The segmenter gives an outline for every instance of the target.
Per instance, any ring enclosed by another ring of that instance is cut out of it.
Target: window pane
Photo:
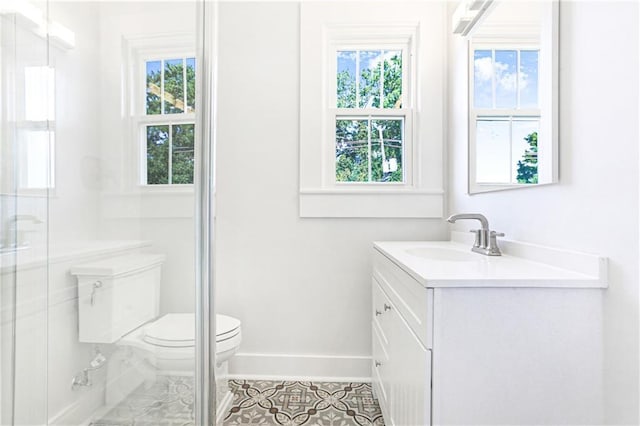
[[[169,184],[169,125],[162,125],[160,126],[147,126],[147,184]]]
[[[513,50],[495,50],[494,74],[495,78],[496,108],[517,108],[517,51]]]
[[[341,108],[356,108],[356,58],[357,52],[353,51],[337,51],[337,98],[336,107]]]
[[[194,172],[194,124],[172,125],[172,172],[171,183],[176,184],[192,184]]]
[[[371,153],[372,175],[372,181],[381,182],[403,182],[402,162],[403,140],[403,119],[376,119],[371,121],[371,134],[372,146]]]
[[[54,176],[54,143],[55,133],[45,130],[25,130],[21,135],[19,147],[19,186],[22,188],[49,188],[54,186],[53,178]]]
[[[338,119],[336,122],[336,182],[369,182],[369,133],[367,120],[350,120]]]
[[[535,120],[526,120],[516,121],[514,120],[512,124],[512,141],[513,145],[512,154],[512,183],[533,184],[538,183],[538,139],[539,121]]]
[[[196,67],[195,58],[187,58],[186,61],[187,90],[187,112],[195,112],[195,73]]]
[[[161,114],[161,61],[150,61],[146,63],[146,114]]]
[[[519,79],[520,101],[520,108],[538,108],[538,51],[528,51],[524,50],[520,52],[520,72]]]
[[[380,108],[380,89],[381,63],[384,57],[379,49],[374,51],[359,51],[359,57],[360,73],[359,78],[360,90],[360,103],[359,107],[364,108]]]
[[[476,179],[478,183],[511,183],[511,178],[510,125],[509,121],[478,120],[476,124]]]
[[[180,113],[184,112],[184,88],[183,59],[173,59],[165,61],[164,78],[164,112],[167,114]]]
[[[492,54],[491,50],[474,50],[474,106],[477,108],[493,108],[493,89],[492,83],[493,77]]]
[[[402,108],[402,51],[388,51],[385,53],[384,68],[383,95],[383,108]]]

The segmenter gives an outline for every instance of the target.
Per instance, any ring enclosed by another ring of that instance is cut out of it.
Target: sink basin
[[[470,261],[477,261],[482,260],[481,255],[470,252],[465,252],[463,251],[445,248],[431,247],[422,247],[418,248],[411,248],[404,251],[411,256],[440,261],[449,261],[453,262]]]

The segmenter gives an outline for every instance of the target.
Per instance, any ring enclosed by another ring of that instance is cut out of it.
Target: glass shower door
[[[202,154],[200,96],[203,43],[202,2],[29,1],[0,3],[0,118],[0,322],[0,425],[203,425],[215,408],[215,391],[209,392],[209,372],[208,314],[201,294],[208,294],[209,251],[208,176],[211,166]]]
[[[48,278],[46,256],[49,226],[48,203],[52,172],[49,160],[52,141],[50,131],[51,105],[46,101],[49,97],[48,48],[46,40],[35,33],[30,25],[35,21],[43,19],[44,14],[40,12],[44,2],[36,2],[26,5],[17,2],[14,10],[5,10],[0,17],[0,86],[1,90],[0,153],[0,337],[1,341],[0,364],[1,397],[0,416],[3,424],[45,424],[47,415],[47,398],[46,381],[48,374],[47,343],[48,320],[47,316]]]

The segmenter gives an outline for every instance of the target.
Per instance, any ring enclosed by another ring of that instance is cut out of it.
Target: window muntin
[[[144,81],[145,93],[142,122],[140,127],[143,141],[141,176],[142,183],[146,185],[181,185],[193,183],[194,163],[195,111],[195,58],[190,57],[151,58],[144,61]]]
[[[537,140],[540,128],[539,83],[539,49],[532,45],[519,46],[511,45],[486,45],[472,44],[471,54],[470,91],[470,137],[475,139],[475,168],[476,182],[482,184],[538,184]]]
[[[406,174],[403,168],[403,160],[406,156],[406,130],[408,110],[404,105],[404,98],[408,85],[408,67],[404,67],[407,46],[339,46],[335,46],[335,71],[332,75],[334,84],[332,93],[336,100],[331,103],[336,107],[331,110],[334,126],[333,132],[335,153],[335,183],[407,183]]]

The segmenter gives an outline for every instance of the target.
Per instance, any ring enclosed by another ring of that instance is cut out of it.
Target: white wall
[[[369,362],[358,357],[370,357],[371,249],[373,240],[410,240],[447,238],[447,227],[439,220],[349,219],[299,219],[298,211],[299,6],[295,3],[275,2],[246,3],[224,2],[220,4],[219,63],[219,120],[217,142],[216,306],[219,312],[236,316],[243,321],[243,340],[240,352],[232,365],[232,373],[311,375],[369,375]],[[299,355],[316,355],[315,359],[301,360]],[[278,357],[273,354],[289,354],[295,358]],[[249,357],[242,354],[264,354],[268,356]],[[316,368],[325,361],[328,369]],[[340,360],[329,356],[345,356]]]
[[[466,55],[462,38],[450,36],[449,176],[450,212],[481,212],[487,215],[493,228],[513,239],[599,254],[610,258],[610,286],[605,295],[604,354],[605,411],[608,424],[638,424],[638,377],[639,293],[638,248],[638,116],[639,112],[638,85],[638,4],[634,2],[585,2],[561,2],[560,22],[560,182],[556,185],[470,196],[466,194]]]

